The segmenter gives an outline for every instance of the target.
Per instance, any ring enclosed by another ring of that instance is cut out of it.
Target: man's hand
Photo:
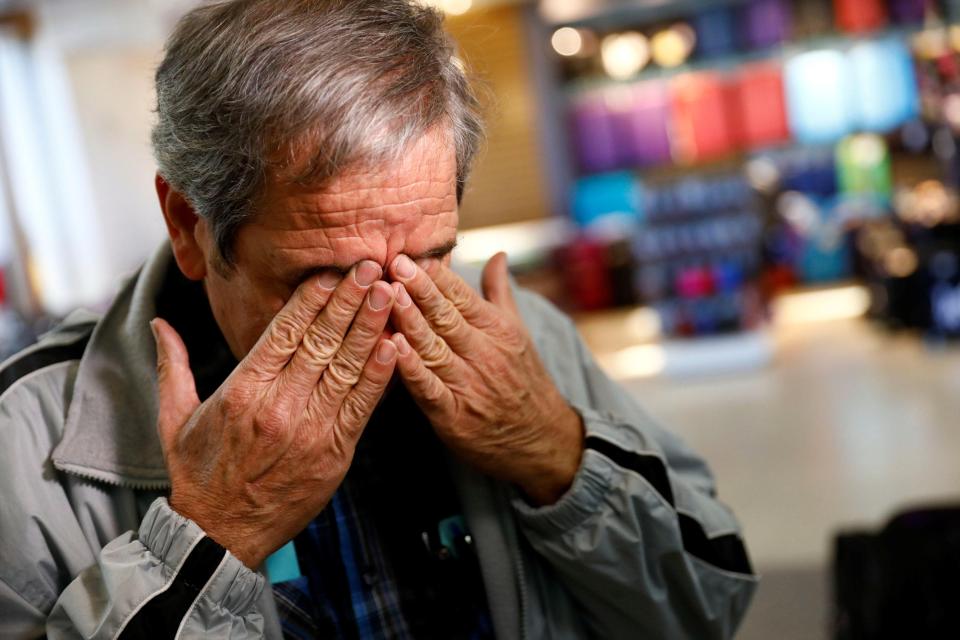
[[[399,351],[398,368],[404,381],[441,438],[455,453],[484,473],[518,485],[536,504],[550,504],[559,499],[572,483],[582,456],[584,433],[581,419],[562,397],[541,362],[520,317],[509,285],[505,254],[498,254],[485,266],[482,279],[484,298],[438,260],[421,261],[419,266],[402,254],[389,266],[397,301],[392,312],[392,322],[398,333],[392,337]]]
[[[159,318],[152,324],[158,344],[159,431],[172,486],[170,507],[196,523],[249,567],[257,569],[266,557],[296,535],[327,504],[348,470],[356,443],[395,369],[397,348],[381,336],[394,302],[394,291],[387,283],[376,281],[383,275],[378,264],[366,261],[356,265],[342,281],[331,274],[316,276],[303,283],[224,384],[203,405],[199,402],[185,347],[176,330]]]

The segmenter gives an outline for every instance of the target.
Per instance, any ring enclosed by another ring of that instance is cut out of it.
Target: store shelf
[[[643,81],[656,80],[668,80],[684,74],[702,72],[728,72],[749,64],[778,61],[809,51],[825,49],[845,50],[860,42],[882,40],[889,38],[908,39],[922,31],[922,27],[917,26],[905,27],[900,26],[861,34],[848,34],[837,32],[819,37],[790,41],[769,48],[692,61],[674,68],[664,68],[651,65],[632,77],[621,79],[599,76],[570,81],[564,85],[564,93],[571,98],[586,93],[622,86],[629,86]]]

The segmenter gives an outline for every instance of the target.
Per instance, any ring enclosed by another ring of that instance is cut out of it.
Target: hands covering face
[[[538,357],[531,338],[523,324],[510,287],[505,255],[499,253],[485,267],[482,280],[483,297],[437,259],[415,263],[400,255],[389,268],[397,298],[390,317],[397,332],[392,339],[399,350],[398,368],[403,380],[445,444],[459,456],[485,474],[516,484],[536,503],[554,503],[571,484],[582,454],[583,427],[580,419],[562,397]]]
[[[357,442],[396,369],[446,446],[483,473],[518,485],[534,503],[554,503],[571,484],[582,454],[583,428],[579,417],[566,403],[545,370],[521,320],[508,281],[504,254],[489,261],[483,273],[483,298],[437,259],[418,265],[401,255],[390,266],[391,285],[381,280],[381,267],[367,260],[355,266],[342,281],[325,274],[304,281],[230,377],[208,400],[200,404],[183,342],[171,326],[159,318],[153,323],[158,348],[159,432],[171,481],[170,506],[192,520],[251,568],[257,568],[268,555],[288,541],[327,505],[349,468]],[[382,335],[389,319],[397,332],[388,340]]]

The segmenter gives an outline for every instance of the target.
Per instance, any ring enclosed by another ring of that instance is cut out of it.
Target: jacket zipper
[[[65,463],[54,461],[54,467],[58,470],[82,479],[137,491],[154,491],[167,490],[171,487],[168,480],[146,480],[140,481],[123,478],[109,473],[77,466]]]
[[[520,636],[521,640],[526,640],[527,635],[526,631],[527,603],[527,589],[524,564],[522,553],[519,543],[515,543],[516,553],[515,553],[518,576],[518,586],[520,598],[520,609],[519,613],[520,631]],[[517,536],[520,532],[515,532]]]

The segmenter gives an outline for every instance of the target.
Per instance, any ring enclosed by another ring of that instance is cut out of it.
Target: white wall
[[[102,246],[106,254],[106,272],[112,281],[136,268],[164,236],[164,228],[154,189],[155,166],[149,142],[154,97],[151,78],[156,58],[155,50],[128,49],[121,51],[80,51],[67,56],[66,65],[71,84],[95,208],[95,221]]]
[[[77,304],[101,304],[111,297],[123,279],[135,270],[166,235],[153,186],[155,169],[149,142],[154,106],[153,73],[162,56],[163,41],[179,15],[192,3],[169,0],[39,0],[39,41],[59,60],[62,71],[64,104],[57,105],[72,118],[77,140],[76,180],[82,180],[86,188],[78,195],[90,201],[85,221],[94,235],[100,268],[93,289]],[[79,246],[75,260],[90,260],[90,252]]]

